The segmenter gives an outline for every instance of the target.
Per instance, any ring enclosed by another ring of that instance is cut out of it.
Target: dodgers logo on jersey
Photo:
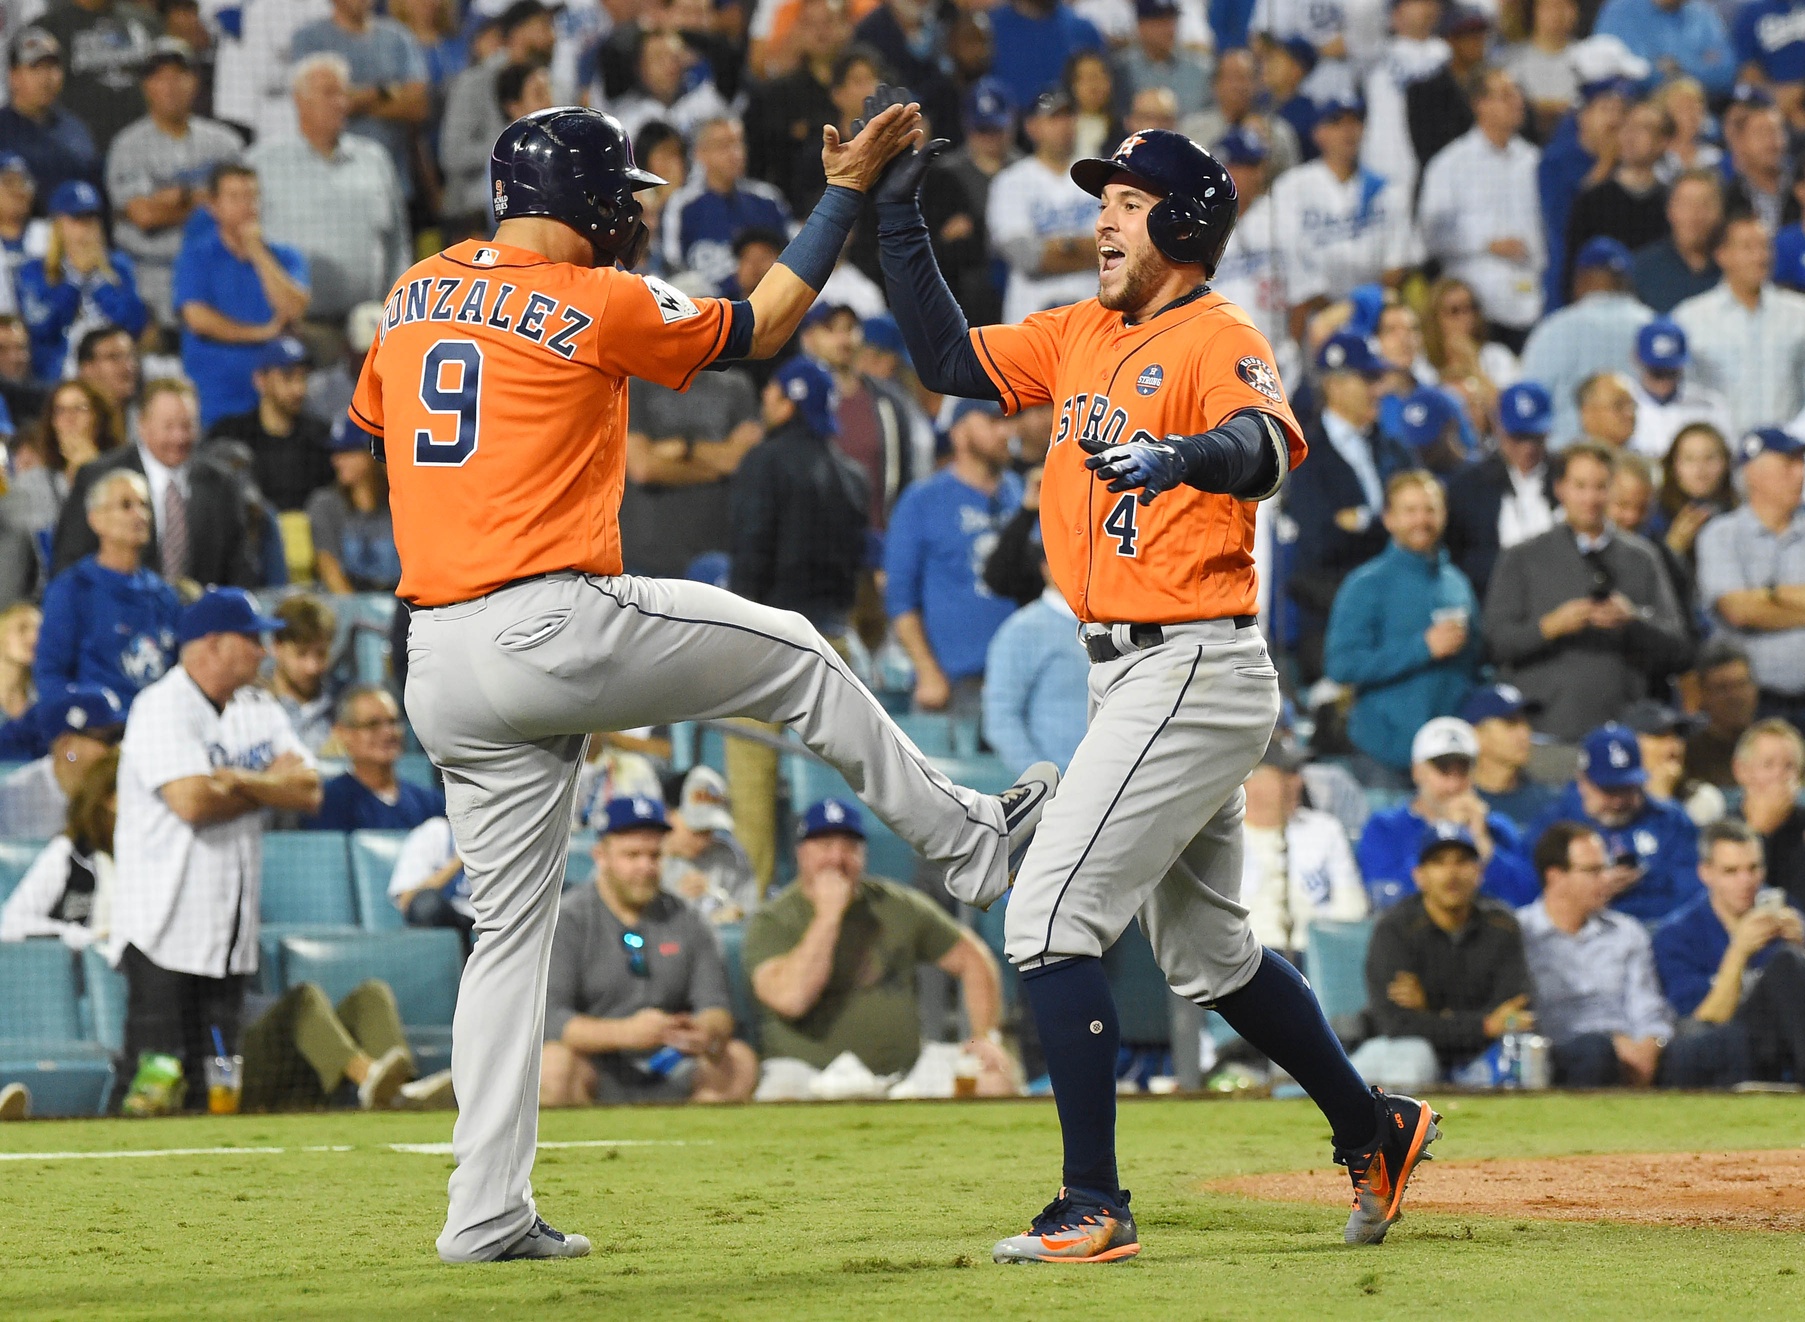
[[[1137,379],[1135,388],[1141,396],[1150,396],[1157,392],[1163,382],[1164,373],[1162,365],[1154,364],[1149,366],[1141,373]]]
[[[1236,373],[1246,383],[1275,402],[1283,402],[1282,390],[1274,368],[1262,358],[1252,355],[1242,358],[1237,364]]]

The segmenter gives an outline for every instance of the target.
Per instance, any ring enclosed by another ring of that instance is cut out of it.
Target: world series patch
[[[1274,368],[1259,356],[1248,356],[1239,360],[1236,369],[1238,376],[1246,383],[1275,402],[1282,402],[1282,391]]]

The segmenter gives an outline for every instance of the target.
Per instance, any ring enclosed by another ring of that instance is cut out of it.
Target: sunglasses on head
[[[632,976],[639,978],[649,978],[649,970],[646,951],[646,940],[642,934],[630,929],[622,932],[622,944],[627,953],[629,970]]]

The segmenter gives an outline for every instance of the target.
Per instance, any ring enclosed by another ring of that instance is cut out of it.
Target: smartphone
[[[1782,888],[1774,887],[1763,887],[1757,894],[1754,903],[1756,909],[1781,911],[1787,907],[1787,894]]]
[[[1437,608],[1432,611],[1432,622],[1437,625],[1450,622],[1458,623],[1464,626],[1468,623],[1469,613],[1465,606],[1445,606]]]

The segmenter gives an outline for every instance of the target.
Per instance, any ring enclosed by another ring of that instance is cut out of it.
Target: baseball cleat
[[[533,1225],[498,1256],[496,1261],[583,1257],[591,1253],[591,1243],[586,1237],[575,1234],[567,1235],[551,1227],[541,1218],[536,1217]]]
[[[29,1090],[24,1084],[15,1082],[0,1088],[0,1122],[23,1120],[29,1118],[32,1100]]]
[[[1431,1159],[1426,1148],[1440,1136],[1438,1124],[1442,1117],[1425,1103],[1403,1095],[1390,1095],[1375,1086],[1372,1090],[1378,1110],[1379,1133],[1370,1146],[1357,1150],[1335,1149],[1334,1162],[1348,1167],[1354,1191],[1353,1207],[1343,1235],[1347,1244],[1377,1244],[1382,1242],[1391,1225],[1401,1218],[1401,1205],[1407,1184],[1419,1161]]]
[[[1002,1240],[993,1248],[993,1261],[1000,1264],[1036,1262],[1075,1263],[1103,1263],[1133,1258],[1140,1250],[1135,1224],[1128,1207],[1130,1194],[1123,1190],[1119,1204],[1087,1191],[1062,1188],[1058,1197],[1039,1214],[1025,1233]]]

